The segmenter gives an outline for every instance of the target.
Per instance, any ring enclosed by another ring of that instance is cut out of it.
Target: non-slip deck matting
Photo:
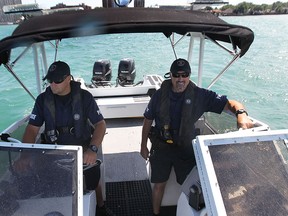
[[[113,211],[115,216],[152,216],[152,193],[150,184],[149,180],[141,180],[139,181],[113,182],[106,183],[106,206]],[[176,206],[167,206],[165,207],[161,207],[161,215],[170,216],[176,216]]]
[[[114,182],[106,183],[106,206],[113,211],[114,214],[118,216],[148,216],[152,215],[152,201],[151,188],[149,180],[143,180],[139,181]]]

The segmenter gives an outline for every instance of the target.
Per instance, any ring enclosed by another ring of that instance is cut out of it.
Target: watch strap
[[[95,145],[89,145],[89,149],[94,152],[97,153],[98,151],[98,147]]]
[[[248,114],[246,110],[244,109],[238,109],[240,110],[236,110],[235,114],[237,118],[239,114],[243,114],[244,112],[248,117]]]

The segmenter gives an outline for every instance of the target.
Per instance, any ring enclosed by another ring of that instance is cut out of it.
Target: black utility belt
[[[160,140],[167,144],[168,144],[172,145],[176,143],[175,142],[172,135],[177,134],[178,132],[178,130],[163,129],[165,128],[160,129],[160,130],[155,127],[151,127],[150,133],[149,134],[149,138],[155,139],[155,138]]]
[[[72,127],[66,126],[68,127],[58,127],[56,128],[56,132],[58,135],[61,134],[65,134],[70,133],[68,134],[74,135],[75,133],[75,129],[72,125]]]

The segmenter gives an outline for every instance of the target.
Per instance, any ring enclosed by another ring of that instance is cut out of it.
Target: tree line
[[[220,9],[222,12],[223,13],[230,10],[230,14],[232,10],[232,14],[237,15],[248,15],[267,14],[288,14],[288,2],[285,3],[278,1],[271,4],[265,4],[257,5],[252,3],[246,2],[239,3],[238,5],[229,5],[229,4],[222,7]]]

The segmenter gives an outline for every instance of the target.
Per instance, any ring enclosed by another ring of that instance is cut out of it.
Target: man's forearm
[[[143,147],[147,146],[147,143],[149,134],[153,120],[151,120],[144,118],[142,130],[142,134],[141,147],[143,146]]]
[[[40,127],[38,127],[28,124],[25,130],[24,134],[22,138],[22,142],[25,143],[35,143],[36,138],[40,129]]]
[[[226,110],[230,110],[231,112],[235,114],[237,110],[244,109],[245,109],[244,105],[241,103],[237,101],[233,100],[228,100],[228,101],[224,109]]]
[[[91,139],[90,144],[93,145],[97,145],[95,146],[100,147],[101,144],[103,140],[106,130],[106,124],[104,120],[94,125],[95,127],[94,132]]]

